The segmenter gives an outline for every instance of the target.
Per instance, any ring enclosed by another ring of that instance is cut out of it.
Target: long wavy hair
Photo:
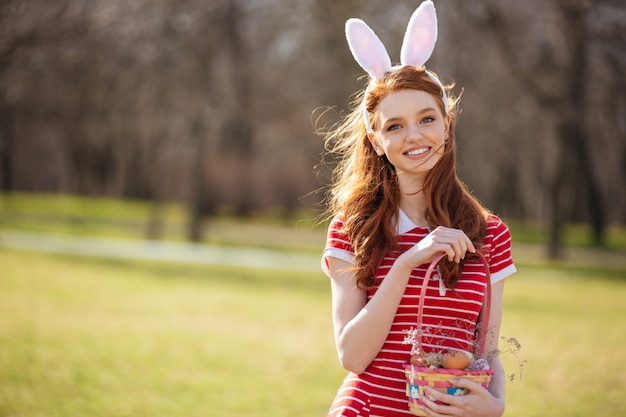
[[[363,117],[363,99],[374,130],[377,121],[374,111],[380,101],[393,91],[408,89],[421,90],[433,95],[442,113],[445,114],[441,89],[421,68],[406,66],[385,75],[381,80],[372,80],[365,92],[358,94],[353,104],[353,109],[340,124],[326,133],[325,138],[326,150],[338,160],[333,173],[333,182],[329,194],[328,209],[330,214],[342,214],[346,231],[353,246],[356,262],[355,266],[357,285],[361,288],[370,288],[376,285],[375,272],[387,253],[398,250],[396,223],[400,199],[400,193],[395,168],[386,158],[377,155],[368,139]],[[458,99],[449,95],[451,86],[447,86],[448,102],[451,123],[448,141],[440,160],[427,174],[422,190],[426,199],[425,217],[430,227],[444,226],[463,230],[477,248],[481,247],[485,236],[487,211],[460,180],[456,172],[456,151],[454,130],[456,121]],[[462,265],[444,259],[441,263],[441,272],[448,287],[453,288],[459,279]],[[469,252],[465,258],[472,258]]]

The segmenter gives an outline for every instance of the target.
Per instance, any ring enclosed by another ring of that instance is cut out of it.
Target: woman
[[[333,320],[337,350],[342,366],[349,371],[329,412],[329,416],[386,416],[409,415],[403,364],[409,360],[411,346],[403,343],[407,331],[416,321],[419,289],[429,263],[442,253],[447,256],[438,266],[438,279],[431,280],[425,300],[422,348],[426,351],[445,348],[473,351],[476,322],[483,303],[486,273],[475,252],[481,251],[488,261],[492,287],[489,336],[485,348],[488,352],[498,348],[504,278],[515,271],[510,252],[510,234],[505,224],[485,209],[466,189],[457,176],[455,169],[456,152],[454,131],[456,104],[434,74],[424,69],[423,65],[430,55],[436,39],[436,19],[431,1],[425,1],[411,18],[403,45],[401,65],[392,68],[380,41],[362,21],[349,20],[345,31],[354,57],[370,75],[371,80],[359,104],[340,127],[326,135],[328,149],[339,157],[329,207],[334,217],[330,225],[321,267],[331,279]],[[467,396],[453,396],[433,390],[425,391],[431,398],[423,398],[425,415],[501,416],[504,411],[504,374],[500,360],[496,355],[489,364],[494,373],[488,389],[467,379],[459,379],[455,385],[466,389]],[[437,404],[434,399],[449,405]]]

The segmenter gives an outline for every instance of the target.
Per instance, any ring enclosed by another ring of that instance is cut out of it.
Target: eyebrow
[[[420,109],[422,110],[418,111],[418,114],[421,114],[433,111],[436,111],[436,109],[431,107],[426,107],[428,108]]]
[[[434,112],[437,110],[431,107],[427,107],[427,108],[420,109],[417,113],[417,115],[421,115],[425,113]],[[403,119],[402,117],[391,117],[391,118],[384,120],[383,121],[383,125]]]

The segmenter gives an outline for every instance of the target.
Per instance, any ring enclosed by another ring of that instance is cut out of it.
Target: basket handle
[[[489,317],[491,306],[491,280],[488,263],[482,253],[476,252],[477,255],[485,266],[486,278],[486,283],[483,306],[479,315],[477,326],[480,335],[479,340],[479,349],[478,354],[482,355],[484,352],[488,331],[489,321]],[[435,258],[431,263],[428,268],[421,286],[417,321],[418,337],[421,345],[421,331],[425,299],[428,283],[434,270],[439,262],[447,254],[443,253]]]

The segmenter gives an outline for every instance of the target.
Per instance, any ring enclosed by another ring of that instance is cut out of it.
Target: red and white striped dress
[[[406,289],[395,316],[393,324],[381,351],[362,374],[349,373],[340,387],[327,416],[334,417],[378,416],[383,417],[409,415],[403,364],[410,358],[411,346],[403,343],[408,330],[416,326],[420,288],[428,264],[413,269]],[[444,348],[454,348],[472,351],[476,322],[483,303],[486,276],[483,264],[465,262],[459,282],[453,290],[447,289],[442,297],[440,290],[440,278],[434,273],[427,289],[422,326],[422,343],[425,351]],[[515,272],[510,250],[511,242],[509,229],[497,216],[491,216],[488,220],[485,241],[485,256],[489,264],[492,284]],[[428,229],[415,226],[407,216],[400,211],[398,221],[398,237],[400,252],[388,254],[376,272],[377,279],[383,280],[399,254],[413,246],[429,233]],[[330,223],[326,247],[322,259],[322,269],[329,274],[327,257],[335,257],[355,264],[351,243],[343,229],[343,220],[338,216]],[[368,291],[368,301],[377,292],[376,287]]]

